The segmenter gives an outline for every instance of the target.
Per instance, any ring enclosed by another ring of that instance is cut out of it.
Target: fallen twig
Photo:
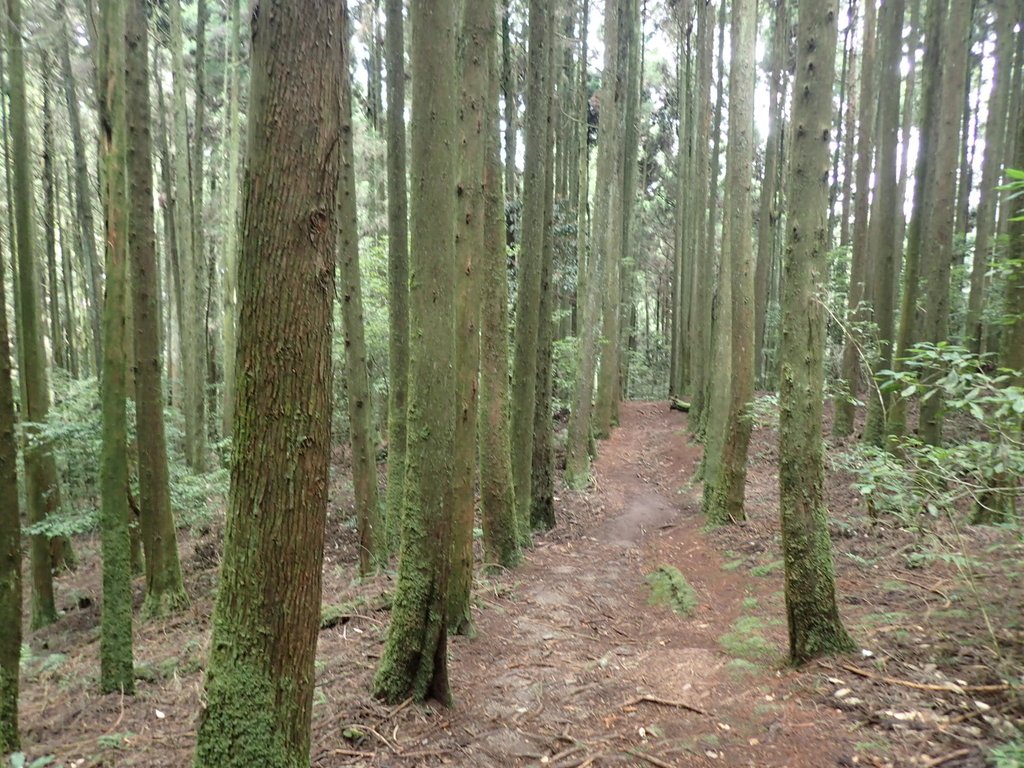
[[[1007,684],[985,685],[970,685],[962,686],[951,682],[939,684],[920,683],[882,675],[875,674],[848,664],[843,664],[842,667],[848,671],[862,677],[880,682],[921,690],[960,693],[989,693],[1006,691],[1010,688]]]
[[[707,716],[710,713],[700,708],[683,702],[664,699],[651,695],[644,694],[636,697],[622,704],[620,709],[643,702],[684,709],[688,711]]]
[[[627,754],[645,761],[659,768],[674,768],[676,767],[658,758],[636,750],[626,750]]]
[[[924,763],[925,768],[935,768],[960,758],[969,756],[972,751],[968,749],[960,749],[943,756],[935,758],[924,758],[928,761]]]

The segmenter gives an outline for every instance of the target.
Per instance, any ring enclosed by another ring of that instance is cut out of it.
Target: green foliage
[[[779,397],[777,393],[773,392],[757,396],[747,404],[744,415],[750,420],[753,426],[771,429],[779,429]]]
[[[554,340],[552,348],[552,403],[555,414],[569,410],[572,406],[578,374],[578,338],[571,336],[566,338]]]
[[[719,643],[724,650],[731,655],[738,658],[755,661],[770,656],[775,653],[775,648],[761,633],[765,625],[761,620],[753,616],[741,616],[733,624],[729,631],[722,635],[719,639]]]
[[[100,416],[98,383],[95,378],[74,380],[55,369],[54,376],[54,401],[47,423],[26,430],[27,424],[21,425],[27,439],[51,445],[56,453],[61,482],[61,506],[57,513],[24,530],[27,535],[70,536],[95,530],[98,523],[99,485],[102,425]],[[224,467],[205,474],[196,474],[188,469],[184,456],[184,421],[181,412],[174,408],[167,408],[165,412],[172,507],[180,524],[195,526],[207,523],[227,493],[229,474]],[[134,402],[128,401],[128,441],[133,445],[136,438]],[[137,484],[133,477],[133,492],[137,494]],[[134,451],[129,450],[130,460],[134,460]]]
[[[684,576],[676,567],[669,565],[662,565],[646,577],[646,581],[651,589],[650,604],[663,604],[668,606],[675,612],[681,615],[689,615],[697,605],[697,597],[695,592]]]
[[[14,752],[9,757],[9,764],[10,768],[43,768],[52,764],[56,761],[56,757],[52,755],[41,756],[29,762],[27,756],[21,752]]]
[[[1015,382],[1022,381],[1020,372],[993,368],[989,357],[972,354],[963,347],[943,342],[939,344],[919,344],[909,352],[902,371],[883,370],[877,374],[882,388],[904,399],[918,397],[922,402],[939,397],[945,413],[957,416],[957,428],[964,434],[952,445],[929,445],[912,436],[901,439],[885,450],[859,445],[833,458],[837,466],[854,474],[854,486],[865,499],[872,515],[891,514],[904,525],[921,526],[923,516],[937,516],[954,510],[963,499],[971,500],[976,507],[984,507],[999,498],[1003,504],[1017,493],[1017,478],[1024,476],[1024,441],[1021,436],[1021,425],[1024,420],[1024,388]]]
[[[995,768],[1020,768],[1024,767],[1024,740],[1018,739],[1014,740],[991,750],[990,755]]]

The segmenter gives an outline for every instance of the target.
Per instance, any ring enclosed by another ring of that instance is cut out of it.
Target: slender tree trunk
[[[134,318],[135,377],[137,440],[142,542],[145,554],[146,592],[144,615],[158,616],[184,608],[187,604],[179,559],[174,518],[169,494],[169,475],[163,407],[163,389],[160,343],[160,303],[152,186],[152,151],[148,53],[148,28],[146,0],[128,0],[126,92],[128,184],[129,191],[128,242]]]
[[[835,0],[800,0],[796,76],[792,109],[794,134],[789,183],[790,209],[785,257],[780,395],[780,500],[782,543],[785,567],[785,589],[791,661],[799,665],[820,655],[853,650],[854,644],[841,623],[836,602],[835,578],[824,493],[823,445],[821,435],[824,369],[825,313],[816,298],[823,291],[828,267],[828,155],[832,118],[832,91],[837,30]]]
[[[100,310],[103,294],[96,240],[96,233],[92,205],[93,191],[87,164],[87,157],[81,124],[80,107],[76,84],[71,64],[69,45],[70,35],[67,30],[65,0],[56,0],[55,8],[60,28],[60,50],[62,77],[72,139],[75,165],[75,184],[77,217],[84,258],[88,269],[90,290],[87,296],[87,304],[92,332],[93,362],[97,377],[102,366],[102,347],[100,321]]]
[[[505,195],[509,201],[519,200],[517,176],[518,101],[518,64],[514,60],[515,54],[513,47],[511,25],[511,8],[512,0],[502,0],[502,85],[504,108],[505,138]]]
[[[853,430],[855,414],[855,401],[861,390],[864,341],[861,326],[868,316],[864,308],[868,253],[868,231],[871,194],[870,182],[873,166],[874,132],[877,102],[875,80],[876,0],[864,0],[863,35],[856,160],[850,282],[848,292],[847,325],[841,365],[841,376],[848,390],[847,396],[836,401],[833,432],[837,436],[849,436]]]
[[[213,619],[214,628],[205,686],[207,706],[201,713],[194,764],[200,768],[241,768],[255,765],[286,768],[309,764],[315,653],[319,626],[330,445],[332,378],[331,355],[341,130],[344,4],[263,0],[252,20],[252,72],[249,118],[249,141],[239,265],[239,326],[237,368],[247,374],[239,378],[235,405],[234,458],[221,579]]]
[[[189,171],[190,145],[188,139],[188,119],[180,0],[170,0],[170,45],[172,60],[173,99],[174,195],[176,230],[181,286],[181,302],[178,307],[181,333],[181,374],[184,385],[185,445],[186,461],[194,471],[204,471],[206,464],[206,434],[204,389],[205,373],[203,346],[204,315],[201,296],[205,273],[203,254],[196,249],[194,203]]]
[[[620,65],[619,40],[619,14],[608,8],[604,20],[605,59],[599,101],[603,106],[598,138],[595,209],[592,219],[596,232],[591,239],[592,248],[587,264],[581,318],[582,331],[578,352],[578,377],[568,424],[565,478],[569,487],[582,488],[590,479],[590,440],[593,409],[594,375],[596,367],[598,342],[601,331],[600,314],[605,271],[613,266],[609,257],[608,234],[613,230],[608,226],[610,194],[614,186],[616,157],[621,150],[616,145],[617,126],[616,121],[617,71]]]
[[[950,272],[952,263],[956,178],[958,163],[958,136],[963,101],[959,98],[965,83],[971,21],[971,5],[967,3],[951,3],[945,26],[942,49],[941,89],[939,95],[933,172],[935,183],[927,229],[923,234],[922,264],[926,290],[926,308],[922,332],[923,340],[938,344],[947,340],[948,334]],[[941,443],[943,402],[940,393],[920,403],[920,435],[928,444],[937,445]]]
[[[338,194],[338,235],[337,246],[341,291],[345,346],[345,367],[350,434],[353,463],[352,471],[359,542],[359,567],[361,575],[368,575],[381,563],[384,546],[383,528],[378,502],[376,456],[373,441],[373,416],[365,337],[358,236],[358,216],[351,89],[349,70],[349,40],[346,20],[343,13],[343,65],[341,73],[341,169]]]
[[[534,424],[541,300],[544,231],[545,176],[545,149],[549,116],[546,90],[548,77],[547,32],[549,3],[544,0],[531,0],[529,8],[529,52],[528,59],[526,136],[521,247],[518,258],[518,282],[513,363],[512,436],[512,454],[517,514],[522,535],[526,536],[530,525],[532,455],[535,437],[533,429],[550,427]]]
[[[60,231],[63,311],[65,340],[70,373],[73,379],[78,379],[80,375],[78,348],[76,336],[79,325],[74,292],[74,282],[75,278],[72,264],[75,260],[76,239],[69,234],[74,226],[66,226],[63,218],[58,209],[58,224]],[[72,192],[72,173],[69,165],[65,163],[65,182],[64,186],[67,215],[73,215]]]
[[[878,331],[879,352],[876,361],[876,370],[892,368],[894,346],[894,282],[897,251],[902,251],[902,244],[896,242],[896,223],[898,202],[897,158],[900,115],[900,97],[899,86],[904,8],[904,0],[888,0],[881,10],[880,24],[880,72],[878,126],[879,154],[875,176],[877,189],[872,205],[870,235],[872,257],[870,271],[871,280],[867,292],[874,309],[874,318]],[[864,440],[880,446],[886,434],[886,421],[891,400],[886,392],[870,399]]]
[[[410,272],[416,276],[409,288],[410,338],[430,339],[429,343],[410,345],[408,432],[405,497],[398,574],[391,621],[381,662],[374,683],[374,695],[391,703],[432,697],[447,705],[451,702],[447,665],[447,609],[451,529],[454,433],[456,417],[454,321],[457,105],[456,54],[457,21],[454,4],[440,0],[424,0],[411,5],[413,93],[410,161],[412,178]]]
[[[233,434],[234,405],[236,384],[235,359],[237,340],[237,289],[239,189],[239,166],[241,150],[240,99],[240,70],[242,63],[240,33],[240,0],[229,0],[229,21],[228,122],[229,126],[225,223],[223,289],[223,342],[224,378],[222,405],[222,435],[227,438]]]
[[[485,45],[489,19],[493,30],[493,13],[487,2],[464,4],[460,50],[461,94],[458,120],[459,152],[457,159],[458,191],[456,234],[455,332],[456,336],[456,404],[452,538],[452,565],[448,609],[449,630],[455,634],[472,634],[471,597],[473,571],[473,535],[477,473],[477,447],[478,379],[480,364],[480,276],[477,259],[483,254],[484,232],[483,201],[484,166],[485,104],[490,74]]]
[[[779,157],[781,150],[779,134],[783,109],[781,101],[783,69],[789,54],[789,25],[786,0],[777,0],[775,4],[775,22],[771,41],[770,70],[769,125],[766,140],[764,170],[761,183],[755,278],[754,305],[755,338],[754,346],[755,372],[759,381],[763,383],[766,368],[765,347],[770,264],[772,257],[773,232],[778,214],[775,204],[776,183],[778,176]]]
[[[747,455],[752,424],[745,412],[753,396],[754,358],[754,263],[751,239],[751,184],[753,155],[754,57],[756,18],[754,0],[733,0],[730,46],[732,54],[729,84],[729,137],[727,153],[727,181],[729,192],[728,218],[729,248],[723,250],[723,260],[730,259],[731,302],[722,306],[722,313],[731,313],[731,371],[728,379],[716,377],[716,386],[729,390],[728,411],[717,418],[712,414],[711,425],[725,434],[720,457],[717,461],[719,471],[705,479],[704,511],[712,523],[719,524],[743,519]]]
[[[388,284],[390,324],[389,328],[388,459],[386,520],[390,549],[396,542],[398,526],[404,504],[409,344],[409,270],[406,169],[404,29],[402,0],[385,0],[386,19],[387,121]]]
[[[981,187],[979,193],[975,242],[968,308],[966,338],[970,350],[975,353],[981,352],[984,330],[982,315],[987,272],[989,268],[991,243],[995,222],[995,205],[998,198],[996,187],[1000,182],[1002,165],[1006,155],[1004,149],[1006,134],[1012,132],[1006,119],[1012,58],[1013,27],[1020,14],[1013,14],[1011,4],[1014,0],[996,0],[993,4],[995,8],[995,24],[996,46],[993,59],[993,79],[988,108],[988,117],[985,128],[985,145],[983,157]]]
[[[103,308],[103,364],[101,382],[102,449],[101,462],[101,499],[100,520],[103,563],[103,603],[100,644],[100,687],[103,692],[133,693],[134,689],[132,641],[131,544],[129,529],[126,387],[126,324],[128,205],[126,169],[125,38],[125,9],[123,3],[113,0],[103,5],[98,70],[100,85],[100,157],[103,169],[103,194],[105,218],[105,296]]]
[[[5,629],[0,635],[0,755],[15,752],[19,747],[18,716],[19,682],[22,635],[22,553],[20,509],[17,475],[17,456],[12,369],[7,314],[5,270],[6,259],[0,253],[0,625]]]
[[[57,204],[56,172],[54,166],[54,153],[53,120],[50,95],[51,87],[50,64],[48,55],[43,61],[44,72],[42,85],[43,95],[43,165],[44,223],[47,273],[48,307],[50,326],[50,340],[54,366],[66,370],[68,366],[61,320],[56,260]]]
[[[23,381],[21,410],[25,422],[23,448],[28,519],[31,524],[40,522],[60,508],[60,491],[53,449],[49,441],[37,436],[39,427],[47,421],[50,404],[50,396],[41,324],[42,318],[35,251],[32,173],[32,156],[29,142],[24,53],[21,35],[22,25],[21,0],[8,0],[8,33],[11,148],[14,160],[13,205],[15,220],[18,281],[17,321],[20,329],[20,377]],[[31,539],[33,590],[31,627],[39,628],[56,620],[52,581],[52,566],[71,560],[70,546],[64,539],[35,535]]]
[[[481,290],[480,452],[480,501],[485,564],[512,567],[519,563],[521,556],[513,490],[509,412],[507,276],[504,189],[502,182],[500,119],[498,100],[500,52],[496,44],[497,8],[493,0],[485,4],[490,14],[482,24],[483,44],[480,56],[490,67],[489,81],[484,108],[485,132],[485,149],[483,187],[484,238],[479,268],[482,277]]]

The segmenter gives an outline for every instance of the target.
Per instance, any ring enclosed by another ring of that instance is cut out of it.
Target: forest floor
[[[355,581],[353,536],[341,508],[332,511],[325,568],[325,615],[334,616],[319,637],[312,756],[313,766],[546,766],[557,768],[636,766],[808,767],[849,766],[983,767],[989,750],[1024,724],[1024,703],[1003,681],[1020,678],[1024,651],[1024,584],[1020,578],[1021,548],[1010,533],[994,529],[946,530],[937,538],[871,522],[846,475],[830,471],[828,486],[842,613],[861,651],[795,670],[785,665],[786,634],[777,525],[777,450],[774,430],[756,428],[751,448],[747,523],[708,532],[700,512],[701,485],[693,479],[702,450],[688,438],[686,417],[659,403],[623,403],[620,426],[601,447],[589,491],[557,493],[558,528],[539,536],[520,569],[480,579],[476,595],[476,636],[450,639],[453,709],[408,703],[386,708],[367,694],[382,646],[393,575]],[[93,564],[59,581],[62,621],[28,637],[22,707],[23,738],[28,756],[55,755],[60,766],[188,766],[200,700],[219,545],[214,531],[182,541],[192,607],[186,614],[137,627],[136,654],[141,676],[137,696],[97,695],[99,573]],[[696,602],[685,616],[653,602],[647,577],[664,566],[677,567],[694,590]],[[95,540],[79,544],[83,562],[95,563]]]

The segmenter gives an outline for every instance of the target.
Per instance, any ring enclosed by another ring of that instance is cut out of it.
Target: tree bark
[[[823,445],[821,436],[824,369],[825,323],[823,308],[817,298],[824,290],[828,264],[828,159],[832,117],[832,92],[837,34],[835,0],[800,0],[796,76],[792,108],[793,150],[789,176],[790,211],[784,264],[783,323],[781,338],[780,426],[780,501],[782,544],[785,568],[785,590],[791,661],[799,665],[821,655],[854,650],[854,644],[840,621],[836,600],[835,578],[824,493]]]
[[[405,502],[402,518],[398,576],[389,630],[374,684],[374,695],[391,703],[432,697],[447,705],[451,702],[447,665],[447,605],[450,562],[454,433],[456,416],[454,307],[455,257],[457,98],[455,65],[457,25],[454,4],[441,0],[424,0],[411,5],[413,91],[410,159],[412,184],[409,308],[409,337],[430,341],[410,346]]]
[[[134,325],[136,420],[142,542],[145,555],[146,595],[143,614],[156,617],[185,608],[188,602],[183,583],[169,490],[169,475],[163,407],[163,388],[160,342],[160,308],[153,201],[151,116],[149,88],[147,0],[129,0],[127,18],[126,78],[127,152],[129,196],[128,239]]]
[[[239,167],[241,150],[240,89],[240,70],[242,63],[240,32],[240,0],[228,0],[230,21],[228,89],[228,121],[229,125],[225,225],[223,289],[223,359],[222,436],[229,437],[233,434],[234,406],[236,382],[235,359],[237,340],[237,289],[239,205]]]
[[[338,208],[337,195],[341,158],[342,4],[264,0],[253,10],[248,166],[245,176],[239,271],[238,384],[235,407],[233,466],[221,579],[213,617],[213,634],[205,687],[207,705],[200,718],[194,764],[201,768],[294,767],[309,764],[315,652],[319,627],[330,446],[332,380],[331,337]]]

